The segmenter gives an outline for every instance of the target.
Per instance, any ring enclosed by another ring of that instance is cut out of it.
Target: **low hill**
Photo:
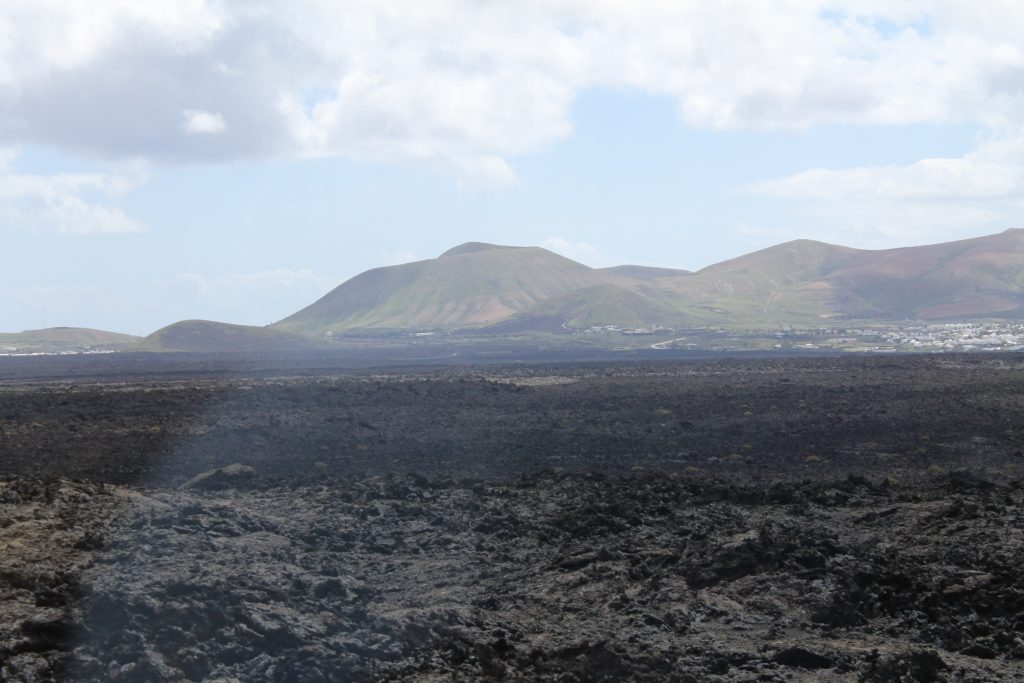
[[[275,329],[316,335],[358,329],[454,328],[485,325],[505,320],[553,297],[592,286],[618,281],[617,276],[605,274],[538,247],[506,247],[481,243],[467,243],[446,252],[438,258],[370,270],[347,281],[308,307],[273,325]]]
[[[300,335],[261,327],[237,325],[201,320],[189,320],[175,323],[159,330],[141,340],[133,349],[139,351],[169,351],[213,353],[224,352],[251,353],[304,351],[320,348],[316,342]]]
[[[74,353],[97,352],[125,350],[137,342],[141,338],[130,335],[87,328],[63,327],[50,328],[12,333],[0,333],[0,354],[49,353]]]
[[[995,235],[938,244],[862,253],[844,267],[836,269],[822,280],[832,289],[844,293],[849,302],[847,315],[859,317],[906,318],[926,320],[955,320],[975,318],[1024,318],[1024,229],[1011,229]]]
[[[797,323],[813,325],[842,314],[841,298],[827,286],[821,286],[822,278],[849,264],[860,255],[868,252],[811,240],[795,240],[712,265],[687,276],[658,279],[653,284],[658,288],[659,294],[690,314],[691,318],[701,319],[710,324],[767,327]]]
[[[691,271],[669,268],[634,265],[622,265],[598,269],[600,272],[623,277],[639,280],[651,280],[659,278],[692,275]]]
[[[813,325],[845,320],[891,321],[906,320],[934,321],[1024,318],[1024,230],[1009,230],[999,234],[939,244],[883,250],[860,250],[808,240],[788,242],[704,268],[690,276],[661,278],[651,281],[660,295],[694,317],[704,317],[709,323],[740,326]]]

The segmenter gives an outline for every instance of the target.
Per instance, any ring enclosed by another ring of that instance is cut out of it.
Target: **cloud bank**
[[[342,3],[324,1],[108,0],[87,5],[71,0],[8,0],[0,12],[0,144],[43,143],[88,150],[103,157],[198,162],[270,156],[342,156],[445,167],[468,181],[502,183],[514,180],[510,159],[540,150],[571,133],[570,107],[577,93],[592,87],[634,88],[673,99],[685,123],[715,129],[786,129],[835,123],[877,125],[979,121],[1000,135],[1020,132],[1024,78],[1024,6],[1010,1],[990,0],[983,11],[961,2],[760,2],[679,3],[673,0],[553,0],[545,2],[495,3],[455,0],[411,4],[402,0]]]
[[[887,246],[892,243],[923,242],[954,238],[965,229],[1006,228],[1014,216],[1018,216],[1024,199],[1024,137],[1007,137],[980,144],[974,151],[957,158],[928,158],[906,165],[869,166],[844,169],[814,169],[783,177],[753,183],[742,189],[751,194],[794,202],[797,211],[816,224],[826,226],[818,231],[819,237],[848,242],[852,234],[859,243],[868,246]]]
[[[853,231],[861,243],[884,242],[896,235],[952,232],[1010,222],[1024,204],[1024,4],[1008,0],[966,3],[955,0],[805,0],[728,0],[720,2],[556,0],[509,3],[469,0],[332,2],[325,0],[114,0],[85,4],[72,0],[7,0],[0,9],[0,146],[44,145],[104,160],[142,159],[153,164],[197,164],[259,159],[336,157],[441,168],[466,186],[500,186],[516,182],[515,159],[542,151],[573,133],[572,106],[579,93],[598,88],[640,91],[672,100],[682,125],[714,130],[796,130],[825,125],[973,124],[983,128],[985,141],[961,158],[925,159],[903,166],[817,169],[751,184],[742,191],[790,207],[809,224]],[[144,228],[107,201],[107,180],[102,175],[37,177],[6,172],[0,192],[0,216],[12,223],[36,213],[42,223],[62,232],[101,233],[137,231]]]

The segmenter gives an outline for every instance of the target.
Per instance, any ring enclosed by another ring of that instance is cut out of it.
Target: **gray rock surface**
[[[505,482],[388,477],[317,486],[138,490],[63,481],[0,480],[3,555],[0,559],[0,658],[4,680],[162,681],[243,680],[428,680],[439,677],[482,680],[885,681],[1024,681],[1024,645],[1019,637],[1024,591],[1019,579],[1024,503],[1021,486],[968,486],[962,478],[946,477],[929,488],[882,485],[863,479],[780,485],[767,490],[706,477],[677,475],[600,476],[548,473]]]

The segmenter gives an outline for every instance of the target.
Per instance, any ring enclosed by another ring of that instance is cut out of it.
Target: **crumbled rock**
[[[226,466],[205,471],[193,477],[180,485],[180,489],[185,490],[195,488],[202,488],[211,489],[234,485],[251,479],[256,476],[256,470],[250,466],[234,463]]]

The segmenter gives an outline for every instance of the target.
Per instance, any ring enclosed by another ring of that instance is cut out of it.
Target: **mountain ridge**
[[[362,337],[428,332],[455,332],[488,336],[565,333],[597,327],[684,329],[702,327],[769,330],[859,323],[1024,320],[1024,229],[1009,229],[1000,233],[942,243],[877,250],[858,249],[807,239],[788,241],[704,267],[696,271],[633,265],[592,268],[540,247],[468,242],[452,247],[436,258],[371,269],[345,281],[308,306],[264,328],[186,319],[143,338],[68,327],[0,335],[0,352],[74,352],[106,350],[234,351],[291,351],[321,348],[333,338],[354,335]]]
[[[515,321],[515,329],[530,329],[529,318],[538,320],[538,328],[551,329],[551,320],[561,318],[566,330],[605,325],[664,326],[730,325],[769,328],[796,324],[813,326],[840,320],[940,320],[1024,315],[1024,230],[1012,229],[998,234],[928,245],[879,250],[859,249],[807,239],[789,241],[711,265],[694,272],[646,266],[587,267],[538,247],[515,247],[471,241],[450,249],[437,258],[368,271],[338,286],[320,300],[271,327],[310,334],[344,334],[351,331],[486,328]]]
[[[273,325],[274,329],[319,334],[356,329],[458,328],[500,322],[549,298],[573,290],[604,283],[609,278],[584,265],[539,247],[506,247],[468,242],[446,252],[437,258],[373,269],[360,274],[340,285],[319,300]]]

